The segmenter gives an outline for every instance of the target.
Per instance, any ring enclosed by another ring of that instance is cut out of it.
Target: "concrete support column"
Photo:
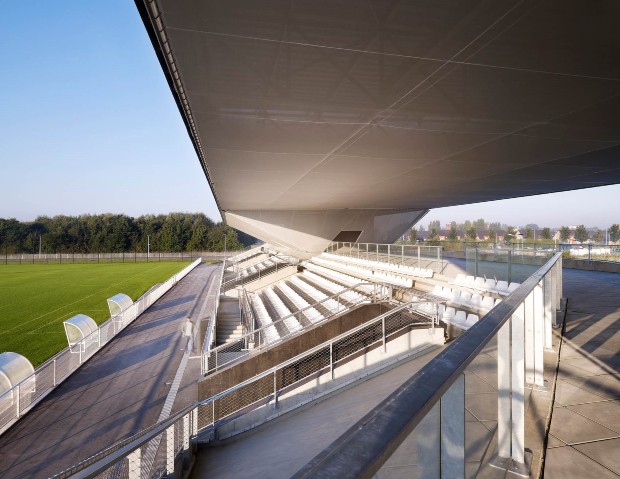
[[[441,406],[441,437],[440,441],[441,455],[441,479],[465,478],[465,376],[461,375],[442,397],[440,402]]]

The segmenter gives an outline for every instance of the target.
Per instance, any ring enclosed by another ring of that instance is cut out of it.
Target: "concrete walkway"
[[[0,475],[3,479],[18,478],[47,478],[156,422],[164,404],[188,339],[181,336],[182,320],[188,316],[196,322],[211,280],[217,277],[218,266],[204,264],[199,266],[83,366],[0,438]]]
[[[565,332],[560,352],[560,360],[555,399],[544,470],[546,478],[579,479],[589,477],[600,479],[620,477],[620,348],[620,274],[564,269],[564,296],[568,298]]]

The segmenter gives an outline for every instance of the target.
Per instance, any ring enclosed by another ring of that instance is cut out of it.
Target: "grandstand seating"
[[[500,299],[496,299],[491,296],[474,293],[473,294],[467,291],[461,291],[457,288],[443,287],[437,283],[432,291],[433,295],[446,299],[452,305],[481,310],[490,310],[502,300]]]
[[[319,258],[335,261],[341,263],[361,266],[372,271],[382,270],[399,274],[425,278],[432,278],[434,273],[431,269],[408,265],[359,258],[342,256],[329,253],[322,253]]]
[[[301,279],[300,275],[295,275],[288,278],[290,283],[298,288],[311,298],[317,302],[322,301],[321,305],[334,314],[344,311],[347,308],[333,299],[326,299],[329,297],[324,293],[307,282]]]
[[[507,296],[519,287],[521,283],[513,282],[509,283],[503,280],[497,281],[495,279],[480,277],[475,277],[471,275],[457,274],[455,280],[450,282],[451,284],[483,292],[494,293],[501,295]]]
[[[356,286],[356,290],[367,294],[371,294],[375,291],[375,287],[371,285],[367,285],[355,286],[364,281],[359,278],[339,272],[333,270],[313,263],[304,263],[307,270],[314,272],[329,279],[348,287],[352,287]]]
[[[256,319],[260,328],[263,328],[263,340],[268,344],[276,342],[280,340],[280,335],[275,327],[269,314],[259,295],[257,294],[252,294],[252,300],[251,300]]]
[[[268,287],[263,290],[263,294],[272,306],[278,316],[277,319],[282,319],[284,324],[289,331],[289,333],[293,333],[302,329],[302,326],[296,318],[292,314],[292,313],[275,292],[272,287]]]
[[[313,307],[308,307],[311,305],[287,284],[283,279],[277,285],[277,287],[282,294],[299,310],[304,309],[303,313],[307,319],[313,323],[321,321],[324,317],[318,310]]]

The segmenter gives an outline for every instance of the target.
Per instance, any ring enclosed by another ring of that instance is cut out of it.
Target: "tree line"
[[[209,251],[239,250],[256,242],[255,238],[234,229],[221,222],[215,222],[202,213],[174,213],[155,215],[143,215],[136,218],[121,214],[113,214],[69,216],[61,215],[52,217],[38,216],[34,222],[22,222],[12,218],[8,219],[0,218],[0,246],[2,253],[49,253],[146,252],[148,247],[155,252]]]
[[[493,242],[497,241],[498,233],[502,231],[504,240],[510,242],[516,239],[520,232],[522,238],[527,241],[551,241],[555,235],[555,231],[548,227],[540,227],[536,224],[528,224],[520,229],[498,222],[486,222],[483,218],[462,223],[451,222],[445,236],[447,240],[456,241],[460,239],[473,242],[481,239],[479,235],[480,231],[484,231],[485,240]],[[581,243],[591,240],[596,243],[602,243],[607,239],[613,243],[620,241],[620,224],[613,224],[606,232],[597,228],[589,231],[584,225],[579,225],[572,230],[567,226],[563,226],[558,229],[560,242],[567,242],[572,238]],[[426,238],[427,243],[439,244],[441,227],[439,220],[429,222],[428,228],[429,234]],[[410,232],[409,239],[416,242],[419,238],[418,232],[424,232],[424,227],[420,224],[417,231],[414,227]]]

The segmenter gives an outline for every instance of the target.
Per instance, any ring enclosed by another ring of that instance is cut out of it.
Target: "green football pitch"
[[[189,262],[158,262],[154,263],[69,264],[48,264],[0,265],[0,352],[11,351],[24,355],[36,366],[67,346],[63,321],[79,313],[92,317],[98,324],[110,317],[106,299],[118,293],[124,293],[130,296],[134,301],[155,284],[166,280],[186,266]]]

